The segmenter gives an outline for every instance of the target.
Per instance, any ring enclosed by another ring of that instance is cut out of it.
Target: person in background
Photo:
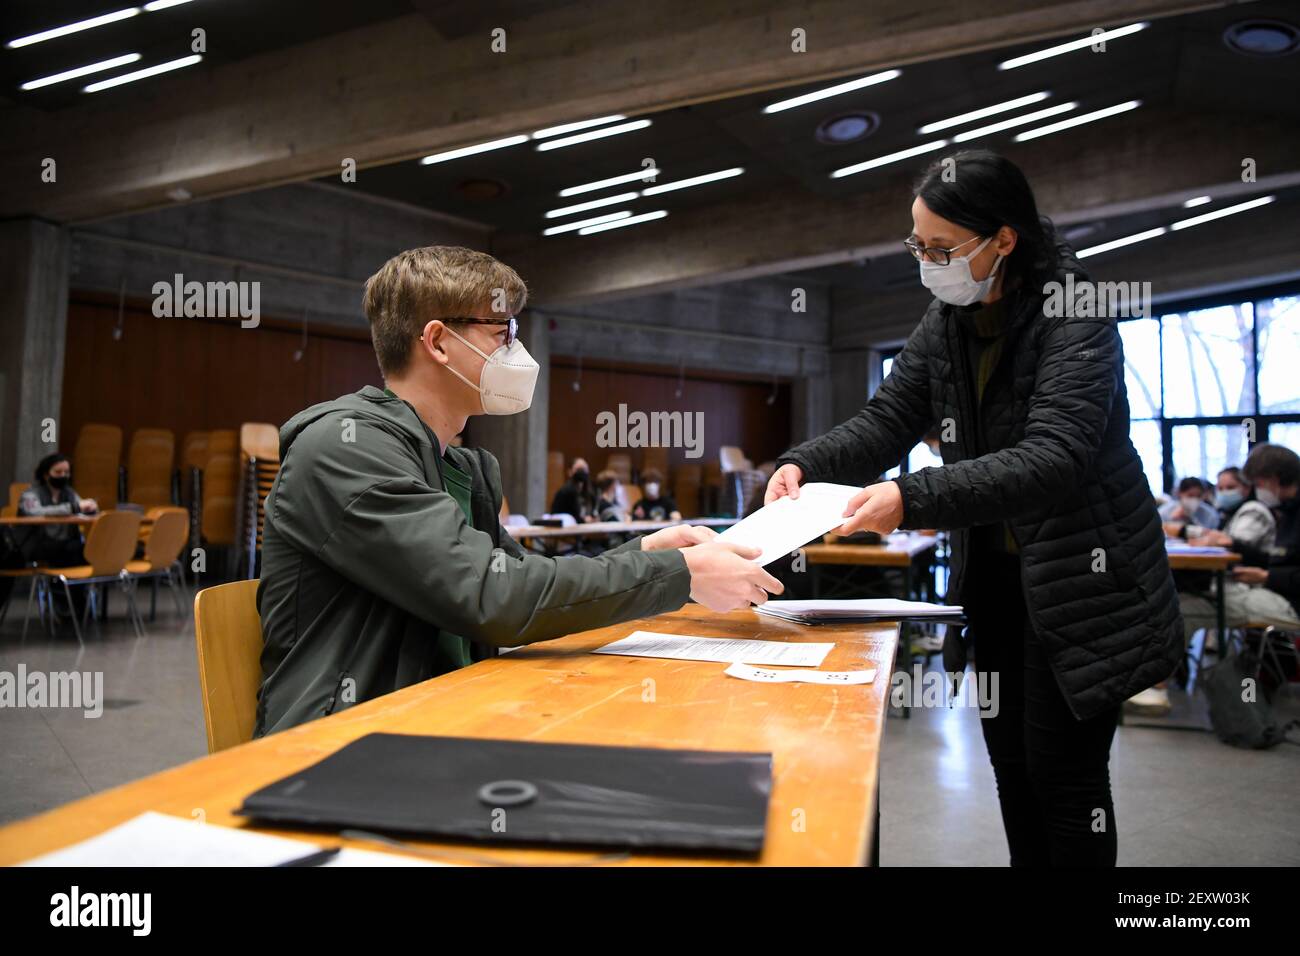
[[[95,499],[82,499],[71,486],[71,463],[66,455],[55,453],[42,458],[35,469],[33,485],[21,495],[18,505],[18,515],[26,517],[47,516],[93,515],[99,510]],[[84,564],[83,545],[80,528],[73,524],[51,524],[34,529],[23,547],[25,557],[52,567],[70,567]]]
[[[626,516],[619,503],[620,499],[620,483],[617,473],[607,469],[598,474],[595,482],[598,495],[596,506],[596,514],[599,522],[620,522],[626,520]]]
[[[656,469],[651,468],[642,473],[642,483],[643,497],[633,508],[631,517],[635,520],[650,520],[654,521],[673,520],[680,520],[682,516],[673,498],[663,493],[663,475]]]
[[[1219,528],[1220,516],[1212,504],[1205,500],[1207,488],[1201,479],[1189,476],[1179,482],[1177,496],[1160,507],[1159,512],[1167,537],[1195,538],[1205,530]]]
[[[576,458],[571,468],[568,481],[558,489],[553,499],[549,510],[551,514],[570,514],[579,524],[597,521],[597,500],[586,459]]]
[[[1223,517],[1223,530],[1206,530],[1198,536],[1189,537],[1189,542],[1198,546],[1214,546],[1230,548],[1241,552],[1266,551],[1272,547],[1276,532],[1276,520],[1270,509],[1255,499],[1253,488],[1244,477],[1240,468],[1228,467],[1219,472],[1216,485],[1215,506]]]

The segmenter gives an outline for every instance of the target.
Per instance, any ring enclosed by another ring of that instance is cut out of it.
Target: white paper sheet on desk
[[[148,811],[83,842],[28,860],[23,866],[128,867],[177,866],[273,866],[317,852],[317,844]],[[439,863],[402,855],[346,848],[321,865],[327,867],[444,865]]]
[[[837,685],[859,685],[872,683],[878,671],[872,669],[853,671],[823,671],[808,669],[784,670],[774,670],[755,667],[744,663],[734,663],[723,672],[727,675],[748,681],[774,683],[804,682]]]
[[[629,656],[732,663],[736,662],[809,667],[818,667],[833,647],[834,643],[799,643],[758,640],[714,638],[636,631],[626,637],[597,649],[593,653]]]
[[[843,513],[848,502],[862,487],[815,482],[800,487],[798,499],[783,497],[755,512],[719,535],[718,540],[759,547],[763,550],[757,562],[764,566],[820,537],[843,523]]]

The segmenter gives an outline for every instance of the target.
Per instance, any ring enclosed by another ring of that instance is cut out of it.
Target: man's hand
[[[1162,523],[1165,536],[1169,538],[1180,538],[1182,530],[1184,526],[1182,523],[1166,521]]]
[[[1268,579],[1268,573],[1267,569],[1257,567],[1240,565],[1232,568],[1231,573],[1236,581],[1249,585],[1261,585],[1266,583]]]
[[[1202,546],[1229,547],[1233,546],[1233,539],[1226,533],[1216,530],[1206,530],[1198,537],[1189,539],[1189,543],[1195,546]]]
[[[897,483],[892,480],[869,485],[849,500],[845,513],[846,521],[832,533],[846,537],[861,530],[885,534],[896,530],[904,516],[903,500]]]
[[[683,549],[683,555],[691,574],[691,598],[715,612],[724,612],[766,602],[769,593],[782,594],[785,586],[752,560],[761,554],[760,548],[723,542],[713,542]]]
[[[659,530],[642,538],[641,547],[643,551],[664,550],[686,548],[705,543],[718,536],[712,528],[703,526],[679,525]]]
[[[786,464],[777,469],[774,473],[768,484],[765,495],[764,504],[766,505],[782,497],[788,496],[796,500],[799,496],[799,485],[803,480],[802,470],[795,464]]]

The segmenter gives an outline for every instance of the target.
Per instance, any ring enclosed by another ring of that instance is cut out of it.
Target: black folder
[[[756,854],[761,851],[771,785],[772,754],[539,743],[505,740],[404,735],[376,733],[361,738],[321,761],[249,795],[236,813],[263,821],[488,841],[724,851]]]

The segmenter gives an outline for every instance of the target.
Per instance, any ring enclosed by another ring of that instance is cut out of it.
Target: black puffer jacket
[[[906,512],[901,527],[954,529],[950,601],[963,603],[964,564],[972,526],[1006,522],[1019,545],[1026,603],[1035,632],[1044,643],[1057,679],[1075,716],[1086,719],[1170,675],[1183,651],[1183,631],[1159,518],[1136,451],[1131,444],[1121,341],[1114,318],[1047,317],[1041,288],[1025,288],[1008,294],[1008,324],[1001,362],[986,387],[978,412],[974,408],[966,350],[954,308],[934,300],[877,392],[857,416],[782,456],[802,469],[805,479],[866,485],[897,463],[930,427],[949,425],[954,440],[941,442],[944,466],[925,468],[898,478]],[[1056,282],[1072,271],[1077,282],[1088,278],[1069,250],[1061,245]]]

